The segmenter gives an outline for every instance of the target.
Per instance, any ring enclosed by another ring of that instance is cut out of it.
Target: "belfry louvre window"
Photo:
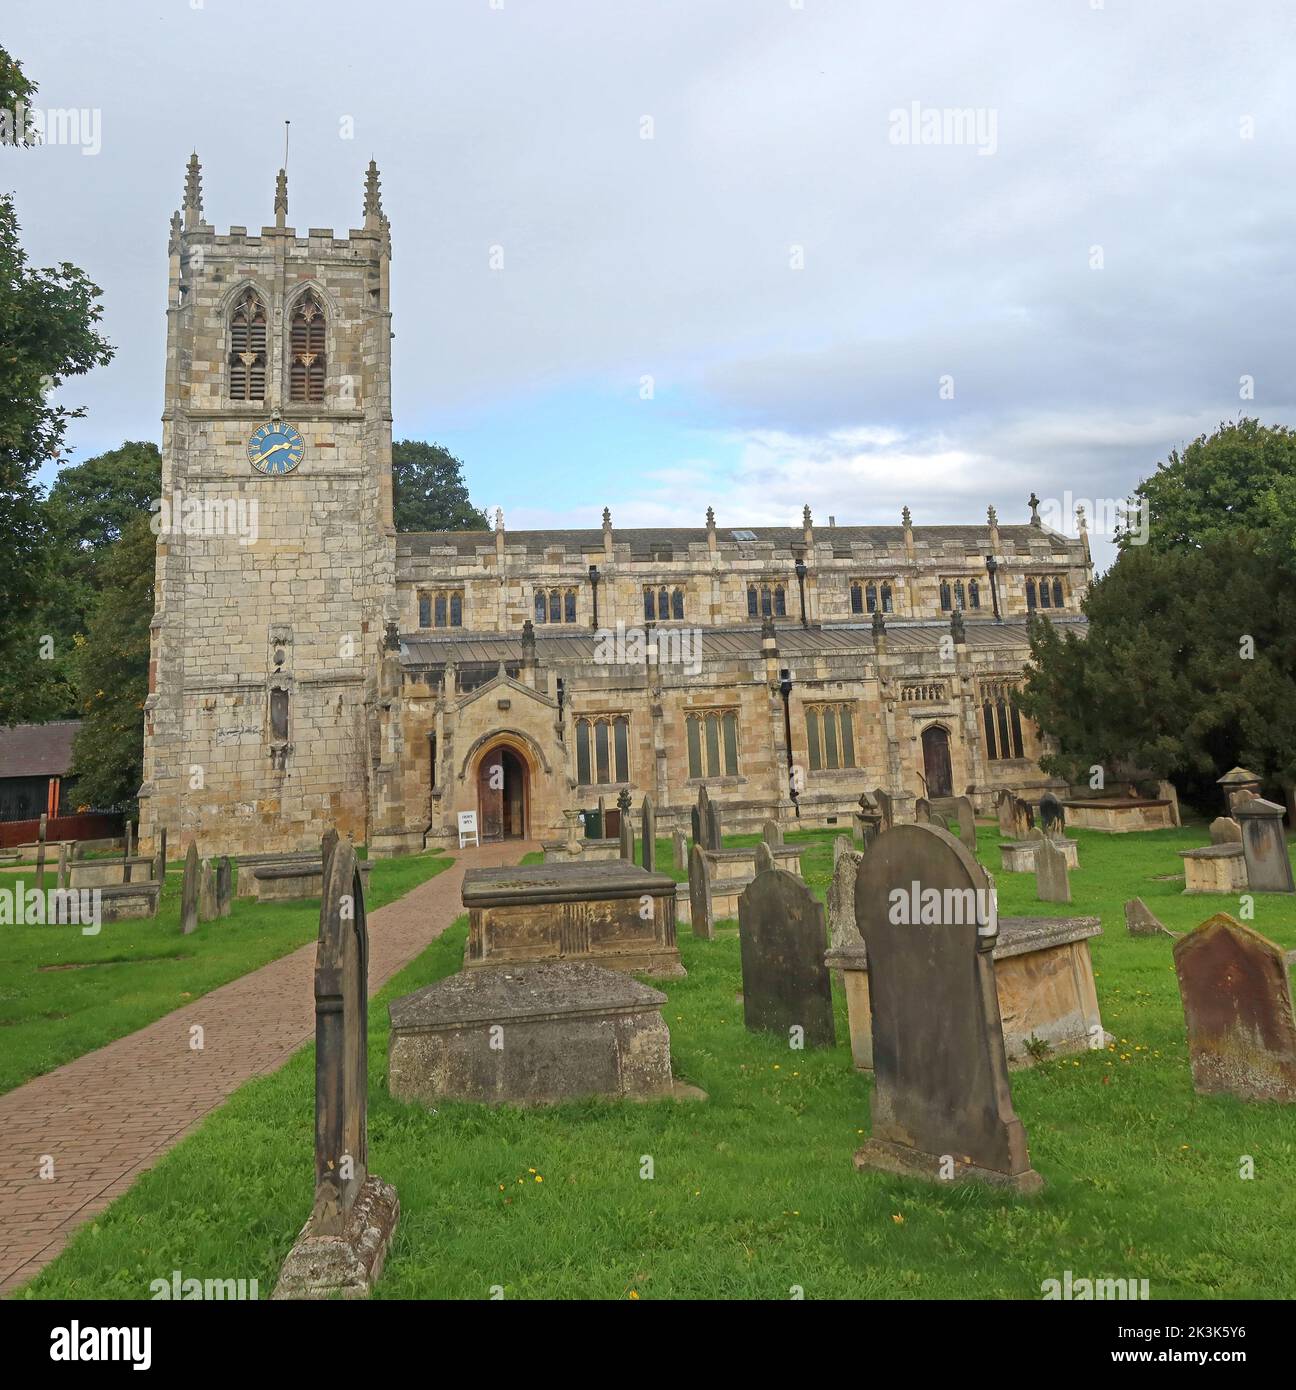
[[[460,590],[420,592],[418,600],[420,628],[458,626],[462,625],[463,594]]]
[[[261,401],[265,399],[266,385],[266,362],[267,318],[264,304],[255,291],[249,288],[236,305],[230,318],[229,398],[234,401]]]
[[[748,616],[753,618],[786,617],[786,590],[782,583],[763,582],[759,584],[749,584],[747,592]]]
[[[852,705],[848,703],[825,703],[806,706],[806,719],[809,771],[832,770],[855,767]]]
[[[534,623],[564,623],[573,624],[577,621],[576,588],[536,588],[534,592]]]
[[[982,687],[982,713],[987,755],[990,760],[1019,759],[1024,758],[1021,720],[1015,701],[1015,686],[1010,682],[985,682]]]
[[[301,403],[318,403],[324,400],[325,370],[325,316],[322,308],[313,293],[307,292],[298,301],[293,313],[291,325],[290,401]]]
[[[645,586],[643,590],[645,620],[653,621],[683,620],[685,613],[685,603],[684,592],[681,587],[657,586]]]
[[[628,716],[621,714],[580,716],[575,721],[577,780],[580,785],[595,785],[629,781],[628,764]]]
[[[738,776],[738,731],[736,710],[714,710],[687,714],[686,719],[687,750],[690,779]]]

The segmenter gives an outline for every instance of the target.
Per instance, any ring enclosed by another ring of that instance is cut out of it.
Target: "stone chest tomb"
[[[675,881],[666,874],[648,872],[626,860],[469,870],[464,879],[461,899],[471,918],[464,968],[519,965],[572,958],[611,969],[677,979],[685,975],[675,936]]]

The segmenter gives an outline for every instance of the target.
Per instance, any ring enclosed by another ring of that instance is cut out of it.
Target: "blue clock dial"
[[[302,461],[305,446],[301,435],[293,426],[280,422],[270,422],[257,429],[250,437],[248,443],[248,456],[253,467],[259,472],[266,475],[285,475],[295,470]]]

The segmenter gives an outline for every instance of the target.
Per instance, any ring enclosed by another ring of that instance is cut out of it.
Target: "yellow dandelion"
[[[902,1213],[894,1213],[891,1218],[894,1224],[904,1224],[905,1218]]]
[[[537,1183],[542,1183],[544,1180],[542,1176],[536,1174],[535,1181]]]
[[[631,1290],[628,1295],[629,1299],[638,1301],[640,1298],[639,1293],[635,1290]]]

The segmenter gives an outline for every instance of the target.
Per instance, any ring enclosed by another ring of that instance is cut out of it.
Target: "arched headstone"
[[[833,1046],[836,1042],[830,978],[824,958],[828,938],[824,910],[804,881],[791,874],[772,868],[758,874],[739,897],[738,904],[745,1026],[750,1030],[771,1033],[796,1046]]]
[[[689,860],[689,886],[691,927],[694,935],[709,940],[715,936],[708,866],[702,846],[694,843]]]
[[[900,825],[880,837],[863,854],[856,874],[856,922],[867,951],[871,1003],[874,1078],[871,1139],[855,1154],[856,1167],[917,1176],[934,1182],[977,1179],[1025,1193],[1040,1190],[1043,1179],[1031,1168],[1024,1127],[1013,1110],[992,954],[997,935],[997,911],[990,877],[952,835],[933,827]]]
[[[198,924],[198,909],[200,889],[200,868],[196,841],[191,841],[186,855],[182,886],[181,917],[181,934],[190,934],[195,931]]]
[[[367,1127],[367,1083],[368,940],[362,886],[353,845],[341,840],[330,856],[324,879],[314,981],[316,1021],[315,1110],[315,1195],[312,1213],[285,1262],[274,1296],[298,1298],[367,1294],[378,1277],[400,1212],[395,1189],[368,1172]]]

